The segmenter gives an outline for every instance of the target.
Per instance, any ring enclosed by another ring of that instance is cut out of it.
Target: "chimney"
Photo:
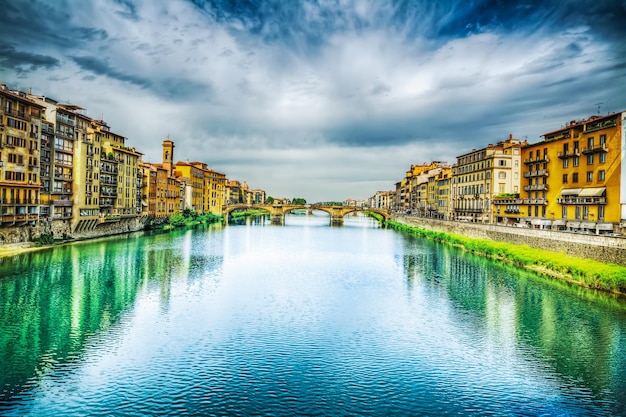
[[[513,139],[513,135],[511,133],[509,136],[509,140],[512,140]]]

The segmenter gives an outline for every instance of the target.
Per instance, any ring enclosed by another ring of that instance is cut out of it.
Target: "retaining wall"
[[[561,253],[577,257],[626,266],[626,238],[571,233],[539,229],[521,228],[488,224],[468,223],[428,219],[406,215],[393,215],[392,220],[396,222],[429,230],[494,241],[500,241],[513,244],[526,245],[534,248]]]
[[[93,229],[72,233],[70,222],[66,220],[38,221],[34,225],[12,226],[6,226],[0,227],[0,245],[13,245],[21,243],[27,244],[36,240],[42,235],[48,234],[52,234],[54,239],[75,239],[79,240],[102,237],[143,230],[145,225],[146,217],[130,217],[117,220],[119,221],[101,223],[97,224]]]

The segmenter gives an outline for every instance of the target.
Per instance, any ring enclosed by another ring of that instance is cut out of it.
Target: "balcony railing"
[[[606,204],[606,197],[571,197],[567,198],[557,198],[557,203],[564,205],[573,205],[596,204]]]
[[[40,200],[39,199],[27,198],[15,198],[11,199],[0,199],[0,205],[36,205],[40,204]]]
[[[563,159],[564,159],[576,156],[580,156],[580,150],[579,148],[575,148],[575,149],[568,151],[567,153],[563,152],[558,152],[558,158]]]
[[[526,164],[527,164],[548,163],[550,160],[548,156],[546,155],[544,156],[539,156],[538,158],[534,159],[532,157],[528,159],[524,159],[523,163]]]
[[[549,176],[549,172],[546,170],[532,170],[534,171],[530,171],[524,172],[524,176],[525,178]]]
[[[547,184],[532,184],[534,185],[529,185],[524,187],[524,191],[543,191],[548,189],[548,188]]]
[[[590,154],[608,152],[608,147],[606,143],[602,144],[599,145],[599,146],[591,148],[584,148],[582,149],[582,153],[586,155]]]

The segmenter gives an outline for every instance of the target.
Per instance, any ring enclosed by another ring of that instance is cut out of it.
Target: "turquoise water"
[[[626,415],[626,302],[618,298],[552,282],[539,276],[382,228],[369,218],[348,216],[343,227],[328,227],[328,216],[288,216],[284,226],[269,225],[262,219],[226,226],[217,225],[163,234],[138,234],[56,248],[0,260],[0,415],[138,416],[153,415],[371,415]]]

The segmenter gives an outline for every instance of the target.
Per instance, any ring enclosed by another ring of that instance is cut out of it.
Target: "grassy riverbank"
[[[563,253],[558,253],[531,248],[525,245],[519,245],[473,238],[441,232],[432,231],[395,222],[389,221],[386,225],[397,230],[417,236],[458,247],[470,252],[502,261],[523,268],[571,282],[590,288],[622,294],[626,294],[626,268],[621,266],[568,256]]]
[[[265,210],[261,210],[255,209],[256,210],[236,211],[233,212],[229,215],[234,219],[256,216],[266,216],[270,214]]]

